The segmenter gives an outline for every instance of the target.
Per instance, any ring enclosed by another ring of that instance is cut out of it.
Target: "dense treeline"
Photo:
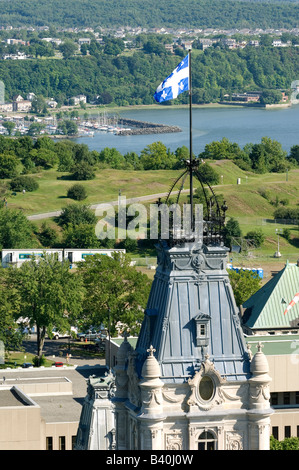
[[[96,27],[130,26],[155,27],[186,27],[207,28],[212,27],[229,28],[236,27],[283,28],[297,27],[299,5],[291,2],[249,2],[230,0],[186,0],[182,2],[170,2],[166,0],[154,0],[149,4],[143,0],[66,0],[62,2],[58,0],[50,0],[46,2],[41,2],[37,0],[1,0],[1,24],[8,25],[23,26],[21,25],[39,26],[43,25],[63,27],[77,27],[81,26]]]
[[[135,52],[130,55],[113,55],[105,53],[99,49],[95,49],[91,55],[59,60],[54,59],[14,61],[0,61],[0,78],[5,84],[7,99],[11,99],[16,94],[34,93],[46,97],[53,97],[60,103],[80,93],[84,93],[90,102],[98,98],[98,102],[103,104],[130,105],[154,103],[153,94],[158,85],[177,65],[181,59],[182,51],[178,52],[180,56],[167,53],[157,40],[150,54],[144,50]],[[192,64],[193,94],[193,104],[222,100],[225,94],[249,90],[289,89],[292,82],[299,77],[299,48],[292,47],[286,48],[261,47],[254,48],[249,46],[241,50],[229,50],[218,47],[194,52]],[[187,102],[189,94],[182,93],[174,104]],[[166,104],[172,105],[172,101]],[[144,49],[148,48],[146,43]]]
[[[13,139],[8,137],[0,136],[0,179],[14,179],[11,183],[11,189],[17,191],[25,184],[24,175],[33,175],[39,171],[54,168],[63,173],[69,173],[69,179],[76,181],[90,180],[95,178],[96,170],[107,168],[111,169],[144,171],[151,170],[175,170],[185,167],[185,162],[189,157],[189,149],[184,146],[177,148],[175,152],[170,151],[162,142],[158,141],[148,145],[138,154],[134,152],[128,152],[124,155],[116,149],[107,147],[100,151],[90,150],[86,144],[79,144],[69,140],[60,140],[56,142],[46,135],[35,139],[29,136],[24,136]],[[281,173],[292,168],[297,168],[299,164],[299,145],[293,145],[288,155],[279,142],[268,137],[263,137],[260,143],[248,143],[242,149],[237,143],[231,142],[225,137],[220,141],[214,141],[206,145],[204,151],[194,157],[200,161],[213,160],[231,160],[241,169],[261,174],[269,172]],[[213,172],[209,170],[209,174],[203,173],[202,177],[207,179],[211,184],[218,184],[217,178]],[[31,182],[26,190],[32,191],[37,189]]]

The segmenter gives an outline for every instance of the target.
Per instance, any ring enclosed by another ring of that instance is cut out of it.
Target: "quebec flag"
[[[189,90],[189,53],[180,63],[176,68],[158,87],[154,95],[155,100],[160,103],[168,100],[177,98],[178,95],[183,92]]]

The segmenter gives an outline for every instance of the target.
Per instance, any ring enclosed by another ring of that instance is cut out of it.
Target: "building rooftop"
[[[46,368],[42,369],[36,368],[5,371],[5,385],[0,385],[0,402],[0,406],[24,406],[26,404],[25,399],[23,404],[15,397],[11,394],[1,394],[9,388],[13,390],[16,385],[20,390],[20,400],[22,396],[22,389],[28,390],[28,385],[41,384],[50,384],[50,386],[55,387],[54,394],[48,393],[49,389],[45,395],[39,394],[34,390],[32,395],[28,393],[29,397],[33,396],[33,403],[41,408],[41,415],[47,423],[62,422],[79,422],[84,399],[87,393],[87,379],[92,375],[99,377],[105,374],[106,370],[106,366],[96,365],[93,367],[79,367],[75,368],[69,367],[60,370],[56,369]],[[63,392],[62,394],[57,393],[57,385],[63,385],[66,381],[70,381],[72,386],[72,394]],[[13,399],[16,404],[12,405]],[[28,399],[30,404],[31,398]]]
[[[284,268],[269,281],[243,304],[244,311],[243,320],[243,325],[253,330],[270,329],[277,329],[282,328],[289,329],[293,327],[292,322],[299,318],[299,302],[295,305],[284,315],[285,310],[294,297],[299,290],[299,266],[296,264],[287,263]]]
[[[252,353],[255,354],[258,343],[262,343],[263,347],[263,352],[266,356],[275,355],[282,355],[299,354],[299,334],[290,334],[280,335],[276,335],[258,335],[246,336],[245,339],[246,343],[250,345]]]
[[[7,388],[0,390],[0,406],[1,408],[6,407],[18,407],[29,406],[30,404],[31,403],[25,401],[22,396],[15,388]]]

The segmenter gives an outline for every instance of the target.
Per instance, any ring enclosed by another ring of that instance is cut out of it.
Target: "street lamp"
[[[281,257],[281,254],[279,250],[279,237],[282,233],[282,229],[276,229],[276,233],[278,238],[278,243],[277,250],[274,255],[275,258],[277,258]]]

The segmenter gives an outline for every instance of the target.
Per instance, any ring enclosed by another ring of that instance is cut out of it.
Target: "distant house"
[[[26,97],[27,100],[29,101],[33,101],[36,97],[37,96],[33,93],[28,93]]]
[[[54,99],[51,99],[47,101],[47,106],[53,109],[56,108],[58,104]]]
[[[233,93],[232,96],[232,101],[245,102],[257,102],[260,100],[261,92],[249,92],[245,93]]]
[[[86,96],[82,94],[76,96],[71,98],[74,102],[75,105],[81,104],[79,103],[81,102],[85,104],[86,104],[87,100]]]
[[[81,46],[83,44],[88,44],[88,46],[91,42],[91,39],[89,38],[79,38],[78,41],[79,46]]]
[[[31,110],[32,106],[32,102],[29,100],[24,100],[24,99],[21,95],[17,95],[13,97],[13,101],[12,105],[13,111],[20,111],[27,112]]]
[[[13,110],[13,104],[11,103],[3,103],[5,104],[0,104],[0,112],[12,112]]]

